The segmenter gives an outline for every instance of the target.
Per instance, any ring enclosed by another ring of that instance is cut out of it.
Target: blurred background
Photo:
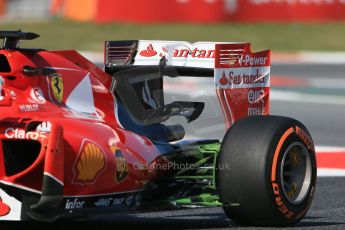
[[[74,49],[79,51],[93,62],[101,66],[103,61],[103,48],[105,40],[136,40],[140,39],[179,40],[193,42],[200,41],[251,42],[254,52],[271,48],[271,114],[293,117],[304,123],[311,133],[316,145],[318,170],[318,176],[327,176],[325,179],[319,179],[316,194],[316,200],[306,218],[301,222],[300,227],[323,226],[329,228],[344,229],[344,204],[345,147],[345,0],[339,0],[0,0],[0,30],[21,30],[39,33],[41,37],[32,41],[23,41],[22,47],[53,49]],[[227,228],[230,222],[219,209],[200,210],[138,214],[133,218],[106,216],[103,220],[131,224],[144,224],[150,228],[153,224],[196,228],[209,227]],[[181,86],[168,88],[167,93],[181,99],[194,97],[198,95],[205,101],[214,105],[218,104],[216,97],[208,94],[215,91],[213,81],[198,80],[183,82]],[[205,113],[202,121],[191,125],[189,131],[193,137],[209,138],[215,136],[222,137],[224,130],[222,114],[210,111]],[[329,176],[343,176],[336,179]]]
[[[75,49],[80,51],[95,63],[101,65],[103,60],[103,45],[105,40],[148,39],[198,41],[230,41],[251,42],[254,50],[272,49],[271,114],[290,116],[304,122],[309,129],[318,148],[345,146],[345,98],[345,0],[339,0],[145,0],[0,0],[0,30],[21,30],[39,33],[41,37],[32,41],[23,41],[22,47],[36,47],[48,49]],[[212,90],[214,85],[194,81],[196,89]],[[204,133],[193,134],[202,137],[209,137],[211,128],[206,128]],[[205,121],[204,126],[212,126]],[[197,130],[203,130],[198,125]]]
[[[162,39],[196,41],[204,40],[219,41],[248,41],[253,43],[255,49],[270,49],[274,51],[292,52],[302,50],[325,51],[345,51],[345,44],[343,40],[345,33],[345,1],[341,0],[163,0],[132,0],[128,1],[120,0],[0,0],[0,29],[16,29],[20,28],[27,31],[34,31],[40,34],[43,38],[30,42],[30,46],[38,46],[50,49],[70,49],[103,51],[103,40],[134,39]]]

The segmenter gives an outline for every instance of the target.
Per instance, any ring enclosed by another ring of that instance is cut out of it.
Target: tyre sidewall
[[[315,151],[312,140],[309,133],[303,124],[295,120],[291,120],[280,127],[272,140],[269,148],[269,152],[267,162],[271,162],[267,166],[268,191],[270,191],[270,196],[272,197],[273,205],[277,214],[288,221],[293,223],[303,218],[310,206],[312,201],[315,190],[316,178],[316,166]],[[281,172],[280,170],[285,151],[289,146],[292,142],[298,142],[303,144],[308,150],[309,155],[311,162],[312,170],[310,186],[308,190],[307,195],[301,203],[297,204],[293,204],[289,202],[287,198],[286,198],[282,189]],[[272,170],[275,151],[277,150],[279,141],[283,138],[283,134],[292,128],[294,132],[287,136],[287,137],[280,149],[275,172],[276,174],[276,180],[272,182]],[[312,144],[312,147],[309,145]]]

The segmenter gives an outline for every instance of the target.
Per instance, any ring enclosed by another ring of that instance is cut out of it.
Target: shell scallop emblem
[[[89,141],[85,140],[82,147],[74,167],[75,176],[73,182],[81,184],[94,183],[94,182],[98,175],[102,172],[105,167],[106,163],[106,157],[103,151],[95,144]]]

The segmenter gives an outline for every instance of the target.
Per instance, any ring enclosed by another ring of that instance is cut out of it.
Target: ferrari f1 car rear
[[[302,219],[311,204],[315,186],[316,174],[315,154],[313,142],[306,128],[294,119],[269,115],[270,51],[252,53],[248,43],[220,43],[202,42],[191,44],[186,42],[168,41],[106,41],[105,72],[74,51],[48,51],[36,49],[20,49],[18,43],[19,39],[34,39],[38,35],[16,31],[0,32],[0,36],[5,41],[0,53],[0,219],[9,220],[33,219],[43,221],[49,221],[70,216],[111,212],[117,213],[154,210],[221,206],[232,220],[243,225],[288,226]],[[224,124],[211,127],[220,136],[227,132],[222,141],[214,138],[186,140],[191,134],[187,124],[207,123],[204,115],[218,113],[218,109],[223,115]],[[186,100],[183,94],[176,94],[177,88],[193,88],[200,87],[210,95],[211,107],[204,101]],[[197,85],[206,79],[214,79],[215,90],[210,89],[210,84]],[[182,87],[175,86],[172,79],[193,79],[193,81],[182,81]],[[182,117],[185,121],[176,121],[175,117]],[[172,99],[169,103],[165,102],[169,95]]]

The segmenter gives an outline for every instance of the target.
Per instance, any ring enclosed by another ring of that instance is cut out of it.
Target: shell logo
[[[88,140],[84,140],[82,146],[81,150],[76,161],[74,168],[74,175],[73,183],[84,184],[92,184],[100,173],[103,171],[106,165],[106,157],[103,151],[94,143]]]

